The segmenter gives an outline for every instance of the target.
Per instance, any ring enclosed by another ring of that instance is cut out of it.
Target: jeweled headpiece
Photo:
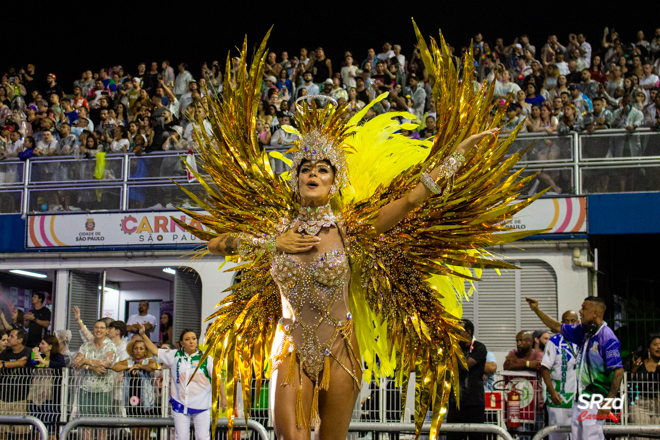
[[[335,176],[330,196],[332,196],[340,189],[348,184],[348,175],[345,155],[349,147],[342,142],[351,134],[346,115],[346,105],[338,105],[334,99],[323,95],[312,95],[299,98],[296,102],[297,113],[295,118],[298,131],[288,126],[286,130],[299,136],[299,140],[288,152],[293,153],[293,162],[291,168],[291,183],[295,192],[299,192],[298,183],[298,168],[303,161],[308,160],[314,162],[326,160],[335,168]]]

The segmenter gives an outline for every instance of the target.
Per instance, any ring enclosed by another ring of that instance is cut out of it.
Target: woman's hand
[[[461,155],[465,155],[483,139],[491,135],[495,135],[499,132],[500,128],[495,128],[476,134],[472,135],[463,141],[458,145],[457,150]]]
[[[632,373],[636,373],[638,369],[642,366],[643,362],[643,361],[641,357],[637,357],[634,355],[633,354],[631,366],[631,371]]]
[[[294,227],[285,233],[277,237],[276,242],[277,251],[291,254],[303,252],[307,251],[311,249],[320,242],[320,238],[316,236],[304,235],[295,232],[298,227],[298,222]]]

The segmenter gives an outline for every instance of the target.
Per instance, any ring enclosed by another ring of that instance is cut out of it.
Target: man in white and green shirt
[[[541,365],[541,373],[547,389],[546,405],[548,412],[549,425],[570,425],[572,412],[573,401],[575,397],[576,383],[575,365],[578,349],[576,345],[565,340],[560,332],[549,339],[546,344]],[[574,325],[580,323],[577,313],[573,311],[566,311],[562,316],[562,324]],[[554,433],[549,436],[551,440],[568,440],[569,433]]]

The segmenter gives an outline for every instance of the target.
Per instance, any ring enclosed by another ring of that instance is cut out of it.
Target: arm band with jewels
[[[445,178],[451,178],[465,161],[465,157],[457,151],[456,151],[445,159],[440,167],[440,171],[438,175],[438,179]],[[432,194],[441,194],[442,192],[440,187],[432,178],[428,173],[422,173],[420,177],[421,181]]]
[[[239,240],[238,242],[237,249],[240,256],[245,259],[249,259],[254,257],[257,249],[263,249],[272,254],[276,252],[276,236],[272,235],[263,237],[257,237],[243,233],[237,235]]]

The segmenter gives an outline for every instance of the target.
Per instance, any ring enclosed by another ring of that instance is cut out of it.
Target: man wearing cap
[[[44,97],[48,97],[52,94],[57,94],[60,98],[64,97],[64,92],[62,88],[56,81],[56,74],[49,73],[46,80],[48,87],[45,92]]]
[[[569,92],[571,96],[571,103],[576,107],[576,111],[580,114],[587,113],[593,111],[593,105],[591,101],[587,96],[582,93],[578,84],[573,84],[569,86]]]
[[[321,95],[330,96],[332,95],[333,81],[333,80],[329,78],[324,81],[323,85],[323,89],[320,93]]]

